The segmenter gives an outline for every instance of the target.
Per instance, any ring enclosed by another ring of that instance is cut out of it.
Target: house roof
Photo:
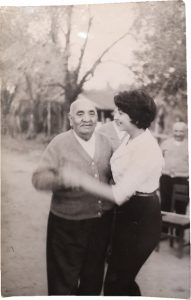
[[[89,90],[91,91],[86,91],[81,95],[81,99],[83,97],[91,101],[95,104],[98,109],[107,110],[114,110],[114,106],[115,107],[113,98],[114,96],[114,91],[110,90]]]

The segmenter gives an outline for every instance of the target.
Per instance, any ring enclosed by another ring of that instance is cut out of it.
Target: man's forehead
[[[173,130],[184,130],[182,131],[186,130],[186,125],[187,124],[183,123],[179,122],[181,123],[175,123],[173,127]]]
[[[78,100],[73,103],[73,107],[72,109],[73,113],[76,113],[78,111],[96,111],[96,109],[94,105],[89,101],[82,100]]]

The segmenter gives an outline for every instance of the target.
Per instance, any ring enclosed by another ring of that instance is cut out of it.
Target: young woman
[[[137,274],[144,263],[154,249],[160,239],[161,225],[160,203],[156,191],[159,184],[159,180],[164,162],[162,154],[157,142],[148,129],[156,114],[156,105],[151,97],[141,90],[134,90],[121,92],[113,98],[117,109],[117,117],[120,129],[128,132],[128,136],[114,153],[110,162],[115,184],[111,186],[101,183],[69,167],[63,174],[63,181],[67,184],[82,188],[92,193],[105,198],[117,204],[114,230],[112,240],[112,251],[108,265],[104,286],[104,295],[120,296],[124,295],[135,296],[140,296],[141,292],[135,280]]]

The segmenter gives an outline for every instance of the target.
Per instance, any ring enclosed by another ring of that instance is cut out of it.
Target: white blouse
[[[110,160],[113,177],[116,184],[112,186],[113,193],[117,204],[120,205],[124,203],[127,199],[137,192],[149,193],[155,191],[159,185],[159,181],[164,163],[164,161],[161,150],[156,140],[147,128],[144,132],[132,140],[128,141],[126,138],[119,147],[114,153]]]

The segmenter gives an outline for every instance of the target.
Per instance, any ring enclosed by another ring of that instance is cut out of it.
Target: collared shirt
[[[112,186],[113,193],[117,204],[121,204],[134,194],[136,191],[146,193],[150,193],[154,191],[158,188],[159,184],[159,179],[161,175],[163,164],[164,166],[164,161],[161,150],[157,142],[148,129],[141,134],[132,140],[125,139],[119,147],[114,153],[110,161],[113,177],[116,184]]]
[[[73,132],[75,137],[81,145],[85,151],[89,154],[89,156],[93,159],[95,152],[95,134],[93,133],[90,139],[87,141],[84,140],[77,135],[73,129]]]

